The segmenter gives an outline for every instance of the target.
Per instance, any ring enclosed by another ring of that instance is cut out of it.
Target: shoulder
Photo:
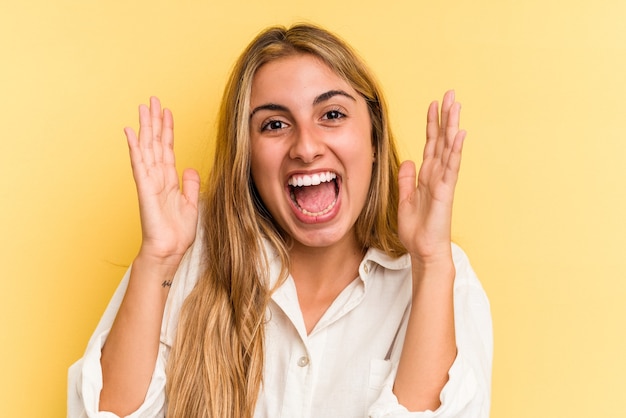
[[[373,262],[388,271],[398,271],[404,274],[411,272],[411,260],[409,255],[405,254],[398,257],[392,257],[386,254],[382,251],[374,248],[370,248],[367,253],[364,259],[365,262]],[[462,279],[471,276],[475,276],[468,257],[464,251],[459,245],[452,243],[452,254],[453,262],[458,275]]]
[[[481,295],[484,295],[484,291],[480,282],[470,262],[469,258],[465,252],[459,245],[452,243],[452,257],[456,273],[454,286],[456,295],[465,291]],[[411,282],[412,278],[411,263],[410,255],[406,254],[396,258],[389,257],[379,250],[373,250],[365,257],[375,262],[382,267],[383,275],[387,277],[394,277],[404,281]]]
[[[468,256],[464,250],[456,243],[452,243],[452,255],[455,268],[457,271],[457,279],[470,278],[475,278],[476,275],[473,269]]]
[[[468,257],[464,250],[456,243],[452,243],[452,256],[454,264],[458,275],[458,270],[465,271],[472,268]]]
[[[453,243],[452,248],[453,261],[455,266],[456,272],[455,282],[454,286],[455,300],[461,299],[463,297],[469,298],[474,303],[479,303],[488,306],[489,304],[487,296],[481,283],[476,273],[473,268],[467,255],[461,247]]]

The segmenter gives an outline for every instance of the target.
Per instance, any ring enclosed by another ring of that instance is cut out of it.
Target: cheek
[[[259,148],[255,146],[251,147],[251,152],[250,167],[252,180],[256,187],[258,191],[262,194],[263,186],[262,182],[264,177],[261,173],[264,173],[265,169],[264,165],[265,159],[263,154]]]
[[[251,149],[252,154],[251,159],[251,172],[252,180],[261,198],[264,202],[266,206],[276,200],[273,196],[277,191],[275,189],[277,184],[281,184],[277,180],[279,175],[280,167],[280,162],[275,153],[270,150],[266,147],[253,147]]]
[[[262,174],[268,165],[268,155],[272,154],[268,152],[267,147],[260,144],[258,139],[251,138],[250,151],[250,159],[251,169],[253,177],[257,177],[257,175]]]
[[[370,177],[371,177],[375,159],[374,152],[375,154],[375,147],[372,142],[371,134],[371,130],[364,130],[359,133],[360,142],[358,145],[353,143],[348,151],[353,157],[352,161],[355,167],[358,167],[359,173],[363,178],[365,180]]]

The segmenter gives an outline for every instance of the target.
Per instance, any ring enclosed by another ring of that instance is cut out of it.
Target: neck
[[[364,255],[364,251],[358,244],[355,237],[350,235],[338,242],[328,247],[310,247],[295,243],[290,250],[290,272],[296,283],[307,282],[309,287],[326,288],[329,284],[335,283],[345,275],[348,274],[351,278],[346,278],[347,282],[344,287],[358,275],[358,267]]]
[[[364,250],[358,246],[355,237],[351,236],[329,247],[307,247],[295,244],[290,251],[290,272],[295,284],[300,306],[308,333],[310,333],[323,314],[336,298],[358,275],[358,267],[364,255]]]

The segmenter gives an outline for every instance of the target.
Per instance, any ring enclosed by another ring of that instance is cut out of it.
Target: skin
[[[448,379],[447,373],[456,355],[453,301],[453,285],[455,272],[451,251],[451,223],[454,192],[460,167],[462,148],[466,133],[459,129],[460,104],[455,102],[454,91],[448,91],[444,96],[439,119],[438,102],[431,103],[427,115],[426,141],[422,165],[416,180],[415,166],[411,161],[401,164],[399,175],[400,198],[398,216],[399,237],[411,256],[413,279],[413,300],[403,349],[393,390],[401,404],[413,411],[434,410],[440,405],[439,394]]]
[[[335,74],[317,58],[309,55],[298,55],[273,61],[261,67],[253,79],[251,99],[252,116],[250,120],[252,153],[251,165],[252,177],[267,208],[286,233],[293,238],[295,246],[312,247],[331,247],[347,235],[354,235],[354,224],[364,206],[371,178],[374,149],[371,140],[371,123],[365,100],[346,82]],[[339,211],[333,211],[334,216],[312,223],[314,219],[304,222],[298,218],[285,187],[290,176],[298,174],[311,174],[333,170],[342,179],[338,201]]]
[[[349,84],[339,77],[318,59],[310,55],[297,55],[271,62],[258,69],[253,81],[251,99],[252,116],[250,120],[252,153],[251,169],[253,178],[261,197],[276,221],[293,240],[290,257],[292,263],[290,271],[295,282],[306,328],[310,332],[337,295],[357,276],[357,269],[363,255],[357,242],[354,225],[363,208],[371,180],[374,148],[371,139],[371,122],[365,101]],[[302,219],[304,215],[293,205],[286,185],[290,176],[317,173],[334,171],[340,179],[340,188],[336,205],[330,213],[321,219],[314,217]]]
[[[253,81],[251,104],[252,175],[263,200],[283,230],[293,238],[294,244],[290,252],[291,268],[305,322],[310,332],[333,300],[357,275],[357,267],[363,256],[354,235],[354,223],[363,206],[371,177],[372,153],[370,120],[363,100],[351,87],[317,59],[305,54],[272,61],[259,69]],[[102,352],[103,386],[100,398],[100,408],[123,416],[136,410],[144,400],[158,353],[160,327],[169,287],[160,286],[163,281],[172,279],[184,253],[194,240],[198,214],[199,175],[195,170],[184,170],[180,184],[174,162],[172,114],[155,98],[151,98],[149,107],[142,105],[139,109],[140,128],[138,137],[130,127],[125,130],[138,194],[142,228],[142,245],[133,265],[128,289]],[[447,373],[456,355],[452,290],[455,271],[452,260],[450,236],[453,195],[458,176],[465,132],[458,130],[460,107],[450,90],[444,97],[440,111],[436,101],[428,109],[424,159],[418,175],[413,162],[403,162],[399,175],[400,198],[398,218],[399,237],[411,256],[413,279],[413,304],[394,388],[398,401],[410,410],[436,409],[439,405],[439,395],[448,378]],[[342,178],[338,206],[328,218],[306,223],[295,213],[285,189],[287,178],[294,173],[309,172],[333,170]],[[326,95],[338,91],[346,93]]]
[[[198,216],[199,176],[195,170],[188,169],[183,172],[181,190],[176,169],[173,148],[173,119],[170,110],[162,111],[159,99],[152,97],[150,101],[150,108],[142,104],[139,108],[140,131],[138,137],[131,128],[125,128],[134,179],[137,187],[142,231],[142,245],[134,261],[127,290],[102,352],[103,387],[100,396],[100,409],[124,416],[134,412],[142,403],[147,392],[158,353],[160,328],[169,287],[160,285],[165,281],[172,280],[185,252],[194,241]]]

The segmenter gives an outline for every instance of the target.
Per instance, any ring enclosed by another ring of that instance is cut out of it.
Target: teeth
[[[325,172],[321,173],[317,173],[312,175],[296,175],[291,177],[288,181],[288,185],[294,187],[300,187],[305,186],[318,185],[324,182],[330,182],[336,178],[336,174],[332,172]]]

